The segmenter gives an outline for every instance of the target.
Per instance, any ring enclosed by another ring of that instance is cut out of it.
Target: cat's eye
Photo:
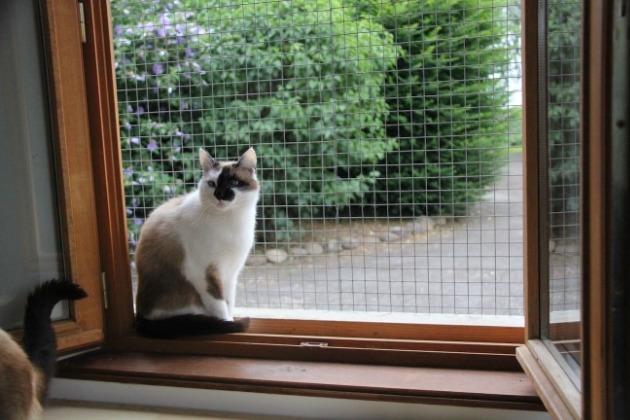
[[[216,182],[211,180],[209,181],[207,181],[207,185],[211,188],[216,188]]]
[[[243,184],[242,182],[236,179],[232,179],[234,180],[231,180],[230,185],[231,188],[237,188],[242,186]]]

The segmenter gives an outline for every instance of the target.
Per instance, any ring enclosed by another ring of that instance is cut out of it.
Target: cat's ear
[[[256,169],[256,165],[257,157],[255,152],[253,148],[251,146],[240,158],[238,162],[237,161],[237,166],[254,170]]]
[[[215,159],[208,153],[205,150],[201,149],[199,151],[199,155],[200,161],[203,171],[204,174],[209,173],[216,163]]]

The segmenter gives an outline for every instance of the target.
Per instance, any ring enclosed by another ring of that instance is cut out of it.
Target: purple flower
[[[141,143],[140,138],[136,137],[131,137],[130,140],[131,143],[138,145]]]
[[[154,140],[150,140],[150,141],[147,146],[147,151],[148,149],[151,153],[152,152],[156,150],[157,150],[158,146],[157,142]]]
[[[141,116],[145,111],[143,107],[139,105],[140,106],[137,106],[135,114],[138,116]]]
[[[156,35],[161,38],[167,37],[166,36],[166,29],[163,27],[157,27],[155,31]]]
[[[152,67],[152,70],[155,75],[160,75],[164,73],[164,66],[160,63],[154,63]]]
[[[114,32],[115,36],[122,36],[123,34],[123,30],[121,26],[120,25],[116,25],[114,28]]]
[[[155,24],[153,22],[149,22],[144,25],[145,34],[147,34],[154,30]]]
[[[195,53],[193,49],[189,47],[185,49],[185,57],[187,58],[191,58],[195,57]]]
[[[133,168],[132,167],[128,167],[124,169],[124,175],[127,176],[132,176],[134,172]]]
[[[143,220],[139,218],[135,218],[134,221],[135,225],[137,226],[141,226],[143,224]]]

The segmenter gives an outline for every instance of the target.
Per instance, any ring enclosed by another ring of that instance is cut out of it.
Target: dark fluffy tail
[[[44,386],[39,399],[43,399],[46,395],[50,379],[54,374],[56,362],[56,339],[50,318],[53,307],[61,300],[76,300],[88,296],[81,287],[67,280],[50,280],[37,287],[27,298],[24,321],[24,349],[32,364],[41,370],[43,374]]]
[[[242,318],[235,321],[229,321],[210,316],[188,314],[190,315],[180,315],[162,319],[151,320],[140,316],[136,316],[136,330],[142,335],[153,338],[163,338],[168,339],[183,336],[215,334],[220,334],[244,332],[248,327],[250,322],[250,318]]]

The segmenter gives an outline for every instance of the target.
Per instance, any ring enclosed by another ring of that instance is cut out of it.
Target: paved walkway
[[[442,219],[419,218],[415,221],[400,221],[341,224],[328,223],[312,232],[313,241],[287,250],[290,256],[286,261],[278,264],[267,262],[259,255],[266,250],[258,249],[243,273],[239,288],[237,306],[249,308],[309,309],[447,314],[523,315],[523,239],[522,160],[520,154],[512,154],[493,188],[484,195],[481,203],[470,208],[469,215],[447,222]]]

